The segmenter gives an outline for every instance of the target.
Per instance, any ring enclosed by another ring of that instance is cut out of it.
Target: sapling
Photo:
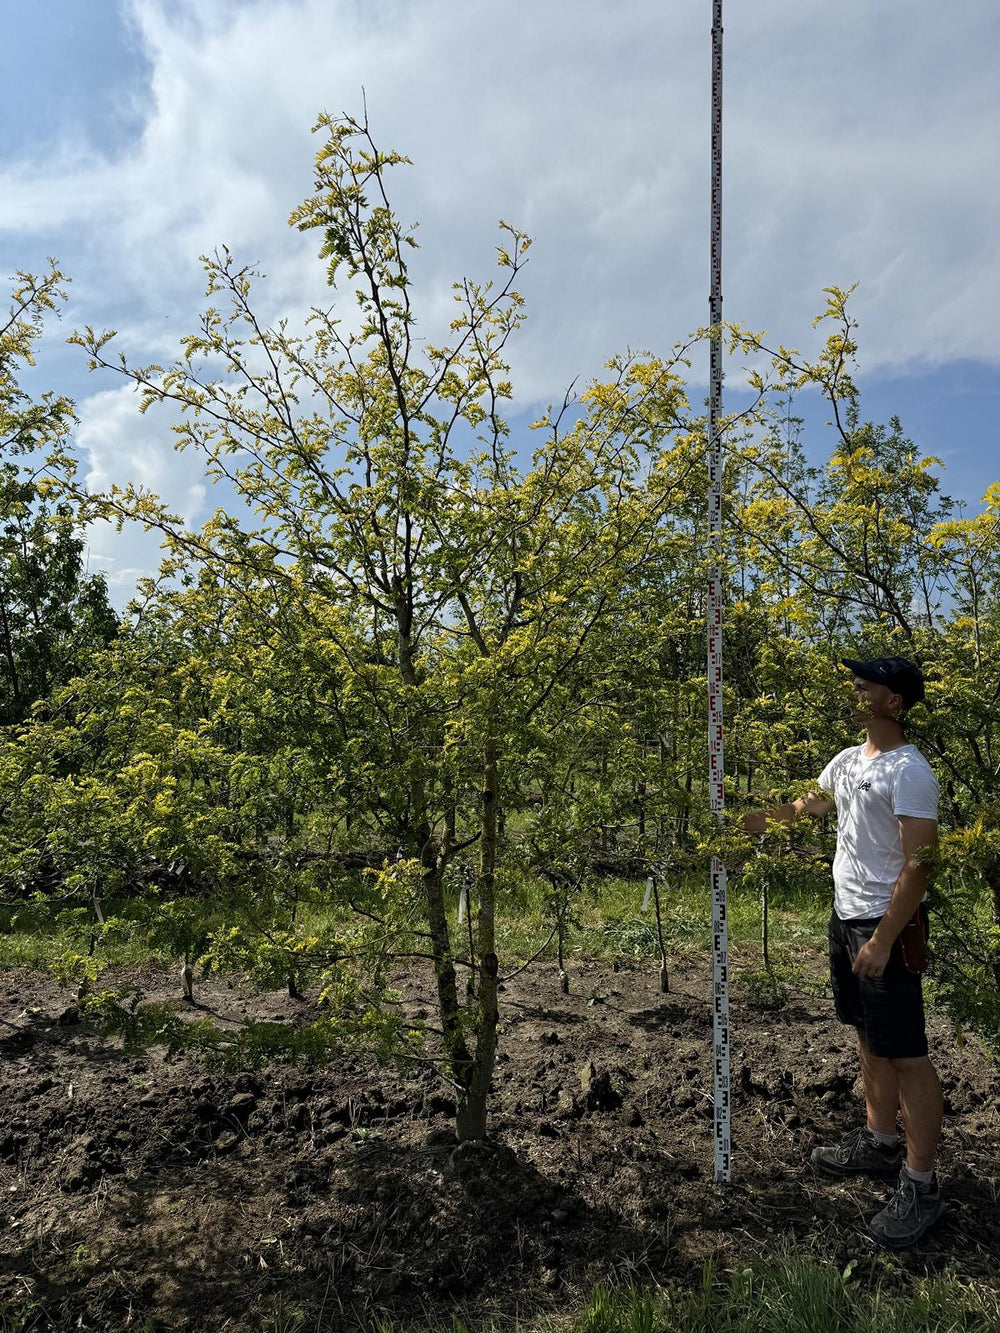
[[[765,874],[762,879],[760,891],[761,905],[761,928],[762,960],[765,969],[769,974],[772,970],[769,954],[769,906],[770,876]]]
[[[569,922],[571,901],[579,891],[585,877],[586,869],[585,864],[574,879],[569,873],[553,867],[544,868],[542,873],[550,886],[550,893],[546,895],[547,905],[555,914],[555,927],[557,950],[558,975],[561,993],[569,995],[570,991],[570,981],[565,965],[565,947],[566,929]]]

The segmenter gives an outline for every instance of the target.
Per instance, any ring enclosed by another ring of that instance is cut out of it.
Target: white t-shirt
[[[864,744],[843,750],[830,761],[819,778],[819,786],[834,798],[837,814],[837,846],[833,867],[835,912],[843,920],[881,917],[889,906],[895,884],[904,862],[897,816],[937,819],[939,784],[930,764],[912,743],[869,758]]]

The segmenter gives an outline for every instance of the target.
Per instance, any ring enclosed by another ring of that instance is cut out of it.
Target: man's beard
[[[859,726],[866,726],[870,721],[881,719],[892,721],[899,723],[899,716],[883,709],[878,705],[869,702],[862,704],[852,700],[846,706],[853,724]]]

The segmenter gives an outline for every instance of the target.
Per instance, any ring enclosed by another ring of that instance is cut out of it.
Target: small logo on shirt
[[[866,780],[859,783],[858,789],[864,791],[870,791],[872,786],[871,782]]]

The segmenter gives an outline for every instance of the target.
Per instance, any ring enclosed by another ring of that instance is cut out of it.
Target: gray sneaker
[[[891,1146],[881,1145],[865,1125],[846,1134],[837,1145],[815,1147],[811,1153],[810,1162],[816,1172],[833,1177],[842,1177],[857,1174],[896,1176],[902,1167],[902,1151],[898,1143]]]
[[[931,1183],[925,1186],[911,1179],[905,1172],[901,1172],[897,1191],[885,1208],[873,1217],[869,1224],[870,1233],[881,1245],[894,1250],[905,1249],[915,1244],[929,1227],[941,1217],[943,1207],[936,1175],[932,1179]]]

